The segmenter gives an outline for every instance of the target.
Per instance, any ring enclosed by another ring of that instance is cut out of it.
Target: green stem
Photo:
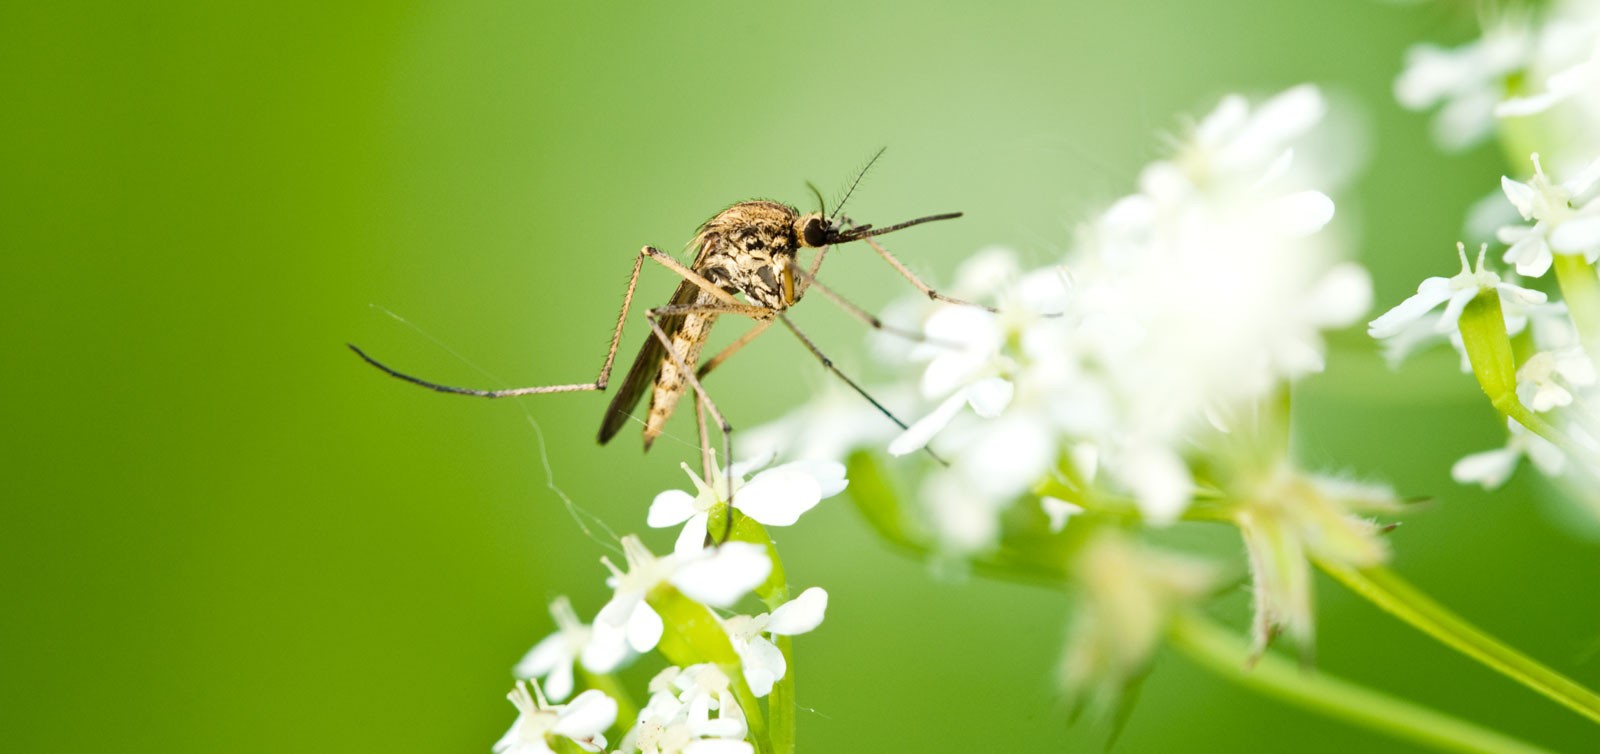
[[[1195,614],[1177,615],[1169,635],[1172,645],[1199,664],[1243,686],[1326,715],[1446,751],[1480,754],[1535,754],[1547,751],[1469,722],[1327,674],[1308,672],[1297,664],[1269,652],[1251,665],[1250,647],[1224,629]]]
[[[1600,455],[1575,441],[1570,435],[1521,403],[1513,394],[1509,394],[1509,400],[1496,400],[1492,404],[1507,416],[1560,449],[1575,460],[1579,461],[1586,470],[1600,468]]]
[[[1600,364],[1600,278],[1596,274],[1596,270],[1580,255],[1554,253],[1553,268],[1570,316],[1584,346],[1591,359]]]
[[[785,675],[776,681],[767,698],[768,730],[770,745],[775,754],[794,754],[796,743],[796,713],[797,707],[794,678],[795,672],[791,643],[788,637],[776,637],[775,644],[783,655],[787,669]],[[770,612],[790,600],[790,592],[783,564],[775,544],[763,526],[753,519],[731,510],[725,514],[734,516],[729,539],[757,544],[765,547],[773,569],[767,580],[755,590]],[[713,513],[711,526],[719,525],[717,515]]]
[[[795,750],[796,734],[796,715],[797,705],[794,681],[795,671],[790,636],[776,636],[773,641],[784,657],[787,670],[784,676],[776,682],[768,698],[769,728],[774,749],[779,754],[793,754]]]
[[[1364,598],[1433,638],[1548,698],[1600,724],[1600,696],[1588,689],[1497,640],[1431,599],[1385,568],[1371,567],[1358,569],[1330,561],[1318,559],[1316,563],[1324,571]]]

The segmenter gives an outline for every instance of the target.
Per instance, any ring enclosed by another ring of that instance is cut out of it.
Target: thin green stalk
[[[748,685],[741,677],[738,682],[733,684],[731,690],[740,706],[745,712],[751,740],[759,754],[776,754],[770,731],[762,717],[760,701],[750,690]]]
[[[1600,695],[1519,652],[1477,628],[1382,567],[1354,568],[1334,562],[1319,559],[1315,562],[1324,571],[1361,596],[1433,638],[1595,722],[1600,724]]]
[[[1553,268],[1570,316],[1584,346],[1591,359],[1600,362],[1600,278],[1596,274],[1596,270],[1580,255],[1554,253]]]
[[[776,636],[773,641],[784,657],[787,670],[783,678],[777,681],[768,697],[769,728],[774,749],[779,754],[794,754],[796,742],[796,715],[797,705],[794,681],[795,671],[791,639],[787,636]]]
[[[1514,394],[1509,394],[1510,400],[1494,400],[1493,405],[1507,416],[1557,447],[1587,468],[1600,468],[1600,455],[1575,441],[1570,435],[1521,403]]]
[[[787,669],[785,675],[776,681],[767,697],[768,739],[773,752],[777,754],[793,754],[796,746],[796,701],[794,677],[795,673],[791,643],[788,637],[775,637],[775,644],[783,655]],[[731,510],[723,515],[734,516],[730,539],[765,546],[772,568],[769,578],[755,590],[770,612],[789,601],[790,593],[783,564],[775,543],[762,525],[753,519]],[[714,511],[709,525],[713,527],[721,525]]]
[[[1442,750],[1478,754],[1549,754],[1544,749],[1384,693],[1322,673],[1310,673],[1297,664],[1269,652],[1251,665],[1251,651],[1245,642],[1196,613],[1178,615],[1169,634],[1172,645],[1195,662],[1235,682],[1278,699],[1335,718]]]

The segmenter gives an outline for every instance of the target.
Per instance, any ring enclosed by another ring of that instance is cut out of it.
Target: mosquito
[[[962,217],[960,212],[929,215],[885,227],[854,224],[840,212],[867,169],[861,170],[834,212],[801,213],[796,207],[769,200],[746,200],[724,209],[701,226],[689,247],[699,249],[692,265],[686,266],[653,246],[644,246],[635,258],[624,299],[600,373],[594,382],[488,390],[458,387],[432,382],[395,370],[350,344],[351,350],[372,366],[394,377],[439,392],[488,398],[500,398],[539,394],[606,390],[645,259],[653,260],[683,278],[668,304],[644,312],[654,337],[647,338],[605,412],[597,440],[607,444],[628,422],[645,392],[654,386],[642,436],[646,451],[661,433],[684,393],[694,390],[705,479],[713,477],[710,439],[702,409],[720,429],[725,462],[731,463],[731,427],[701,384],[706,375],[779,321],[827,368],[902,429],[907,425],[847,376],[788,318],[787,311],[813,286],[854,317],[873,327],[920,340],[919,333],[896,330],[817,281],[816,275],[830,247],[862,240],[911,284],[932,300],[977,306],[939,293],[930,287],[872,238],[926,223]],[[723,315],[740,315],[755,322],[752,328],[703,364],[699,361],[713,325]],[[798,264],[798,252],[804,247],[818,250],[808,268]],[[732,479],[726,500],[732,501]]]

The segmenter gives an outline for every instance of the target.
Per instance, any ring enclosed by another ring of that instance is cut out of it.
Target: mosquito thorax
[[[825,226],[809,222],[813,216],[803,216],[793,207],[768,200],[752,200],[736,204],[722,211],[702,226],[693,243],[697,251],[695,268],[709,280],[730,293],[743,293],[751,303],[781,311],[794,302],[794,285],[789,270],[799,248],[824,233]]]

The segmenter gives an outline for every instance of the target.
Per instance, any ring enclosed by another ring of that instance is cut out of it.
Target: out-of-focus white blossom
[[[1495,126],[1495,107],[1508,96],[1508,79],[1529,65],[1538,46],[1537,33],[1528,20],[1521,18],[1506,18],[1489,26],[1480,39],[1453,49],[1444,49],[1431,44],[1418,44],[1407,51],[1404,71],[1395,82],[1394,93],[1401,105],[1411,110],[1423,110],[1442,105],[1433,123],[1433,137],[1445,149],[1456,150],[1472,146],[1487,137]]]
[[[1432,128],[1436,143],[1450,151],[1478,144],[1497,129],[1540,134],[1543,150],[1553,155],[1563,168],[1600,152],[1600,7],[1591,0],[1555,0],[1538,7],[1509,12],[1487,23],[1481,38],[1450,50],[1422,43],[1407,52],[1405,69],[1395,82],[1395,98],[1406,108],[1417,110],[1440,106]]]
[[[1175,613],[1196,605],[1216,587],[1219,575],[1212,563],[1144,545],[1113,529],[1098,530],[1075,558],[1071,571],[1081,591],[1059,669],[1059,681],[1073,703],[1086,706],[1099,716],[1108,716],[1123,702],[1130,685],[1144,674]]]
[[[1335,213],[1323,157],[1313,146],[1328,106],[1317,88],[1301,85],[1259,102],[1229,95],[1180,140],[1169,157],[1141,170],[1138,192],[1110,203],[1106,210],[1082,225],[1066,258],[1030,271],[1006,250],[988,249],[963,267],[951,290],[991,309],[921,301],[921,342],[901,351],[929,408],[887,446],[894,455],[929,447],[949,463],[924,472],[918,497],[942,545],[957,553],[980,551],[998,541],[1000,513],[1060,468],[1093,457],[1093,469],[1075,469],[1112,493],[1134,498],[1148,521],[1173,522],[1188,506],[1196,490],[1189,462],[1208,437],[1293,380],[1323,369],[1324,332],[1356,322],[1370,307],[1370,279],[1363,268],[1345,261],[1337,234],[1323,230]],[[914,307],[908,304],[894,308],[904,319]]]
[[[592,638],[591,628],[581,623],[567,598],[563,595],[551,603],[550,611],[559,629],[535,645],[513,668],[513,676],[520,679],[544,678],[543,688],[552,700],[563,701],[570,695],[574,687],[573,663],[585,650]],[[607,660],[600,663],[605,668],[615,667],[616,661]]]
[[[1573,390],[1591,387],[1596,383],[1596,370],[1587,353],[1580,347],[1575,346],[1555,351],[1540,351],[1526,359],[1517,371],[1519,400],[1535,411],[1542,412],[1571,405],[1574,400]]]
[[[1527,457],[1545,476],[1560,477],[1565,470],[1567,461],[1565,455],[1548,441],[1528,431],[1515,421],[1508,419],[1508,441],[1502,448],[1474,453],[1462,458],[1452,466],[1451,475],[1456,482],[1463,484],[1477,484],[1487,489],[1496,489],[1505,483],[1514,471],[1520,458]]]
[[[1305,651],[1310,650],[1314,633],[1311,557],[1350,567],[1366,567],[1380,564],[1388,558],[1388,548],[1379,536],[1382,528],[1362,515],[1399,512],[1398,497],[1386,486],[1304,474],[1284,466],[1244,490],[1232,514],[1241,531],[1249,558],[1255,607],[1252,629],[1255,652],[1259,654],[1279,632],[1285,633]]]
[[[602,752],[607,744],[603,732],[615,722],[618,708],[615,700],[598,690],[585,691],[567,705],[552,705],[547,702],[537,683],[533,681],[531,695],[528,682],[519,681],[507,697],[520,712],[512,727],[492,746],[494,754],[555,754],[549,740],[553,735],[567,738],[585,751]]]

